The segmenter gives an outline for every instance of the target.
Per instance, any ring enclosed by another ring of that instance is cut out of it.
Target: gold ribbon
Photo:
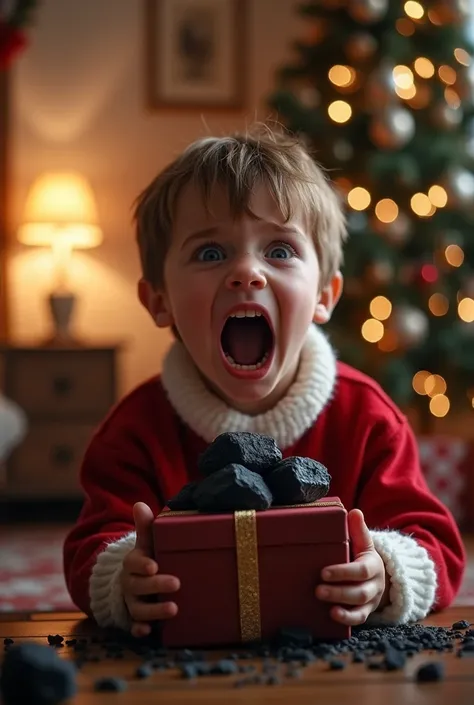
[[[236,541],[239,602],[240,628],[242,642],[256,641],[261,639],[260,592],[259,583],[258,546],[257,534],[256,515],[255,510],[247,510],[234,512],[234,522]]]

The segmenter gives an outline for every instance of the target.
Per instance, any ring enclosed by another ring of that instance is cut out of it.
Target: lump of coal
[[[320,463],[310,458],[300,457],[290,457],[280,461],[271,472],[265,476],[265,480],[274,498],[274,504],[279,505],[304,504],[313,502],[327,495],[329,489],[331,478],[326,468]]]
[[[199,483],[194,493],[194,500],[198,510],[206,512],[227,512],[242,510],[259,510],[268,509],[272,502],[272,495],[261,475],[251,471],[241,465],[233,463],[209,476]]]
[[[177,511],[196,510],[196,505],[194,501],[194,492],[198,484],[197,482],[190,482],[182,487],[179,493],[172,498],[168,500],[167,505],[170,510]]]
[[[73,697],[77,693],[76,676],[76,669],[74,664],[59,657],[56,650],[45,646],[33,643],[24,643],[8,649],[4,657],[0,681],[0,689],[5,705],[22,705],[26,703],[33,703],[37,705],[55,705]]]
[[[420,666],[416,672],[415,677],[417,682],[430,682],[442,680],[444,677],[444,666],[442,662],[429,662]]]
[[[282,454],[274,439],[268,436],[247,432],[227,432],[218,436],[214,441],[199,458],[198,468],[201,473],[206,476],[216,472],[229,464],[236,464],[241,465],[254,472],[264,475],[282,459]]]

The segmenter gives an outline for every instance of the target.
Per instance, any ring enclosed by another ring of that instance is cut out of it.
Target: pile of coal
[[[289,627],[281,630],[274,642],[256,644],[245,650],[237,649],[218,659],[213,651],[183,649],[179,651],[164,649],[151,636],[138,640],[125,633],[115,638],[70,639],[64,642],[65,647],[77,653],[76,667],[80,668],[89,662],[104,662],[103,674],[94,682],[94,690],[119,692],[127,689],[129,681],[108,674],[106,661],[121,658],[128,652],[136,654],[141,660],[133,678],[140,680],[151,677],[155,673],[178,670],[182,678],[195,682],[202,676],[233,676],[229,684],[237,688],[259,685],[277,685],[284,681],[300,678],[304,669],[316,662],[325,663],[327,672],[344,669],[351,662],[359,668],[389,672],[403,671],[409,659],[415,655],[426,653],[428,657],[414,670],[413,679],[420,683],[441,681],[445,674],[443,654],[448,652],[457,658],[470,657],[474,654],[474,630],[468,621],[463,620],[446,627],[435,627],[418,624],[372,627],[356,627],[349,639],[326,642],[314,640],[309,629]],[[48,705],[61,702],[64,698],[75,693],[75,682],[70,680],[71,690],[57,688],[56,667],[71,668],[70,663],[57,657],[56,648],[33,645],[14,646],[13,639],[4,639],[6,651],[1,683],[5,705]],[[41,662],[52,675],[46,690],[39,689],[37,677],[30,667],[32,648],[37,655],[41,649]],[[18,660],[21,653],[30,657]]]
[[[56,650],[44,645],[33,643],[24,643],[19,645],[9,646],[5,653],[0,676],[0,691],[2,695],[4,705],[22,705],[29,703],[36,705],[56,705],[73,697],[77,693],[76,676],[76,668],[72,662],[59,658]]]
[[[222,512],[254,509],[258,510],[267,509],[273,505],[289,505],[311,503],[327,495],[331,479],[326,467],[311,458],[293,457],[282,459],[282,453],[272,437],[248,432],[227,432],[218,436],[200,457],[198,467],[205,479],[200,482],[192,482],[185,485],[177,495],[167,502],[170,510],[195,510],[209,512]]]

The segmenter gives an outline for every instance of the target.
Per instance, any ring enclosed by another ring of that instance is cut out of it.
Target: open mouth
[[[274,345],[274,336],[269,324],[264,315],[258,311],[240,311],[229,316],[224,326],[221,336],[221,347],[229,365],[236,369],[253,371],[264,367],[272,353]]]

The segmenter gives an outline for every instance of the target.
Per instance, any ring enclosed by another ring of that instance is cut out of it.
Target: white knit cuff
[[[408,535],[397,531],[385,530],[370,530],[375,548],[382,558],[387,572],[390,577],[391,584],[389,592],[390,604],[381,611],[372,613],[367,621],[368,624],[403,624],[420,620],[426,617],[434,603],[437,585],[437,577],[434,563],[423,546],[419,545],[415,539]]]
[[[120,580],[123,562],[126,555],[134,548],[136,540],[136,533],[132,532],[125,535],[116,542],[108,544],[102,552],[98,554],[96,562],[93,568],[89,583],[90,605],[93,615],[100,627],[116,627],[128,631],[131,626],[131,620],[123,596]]]

